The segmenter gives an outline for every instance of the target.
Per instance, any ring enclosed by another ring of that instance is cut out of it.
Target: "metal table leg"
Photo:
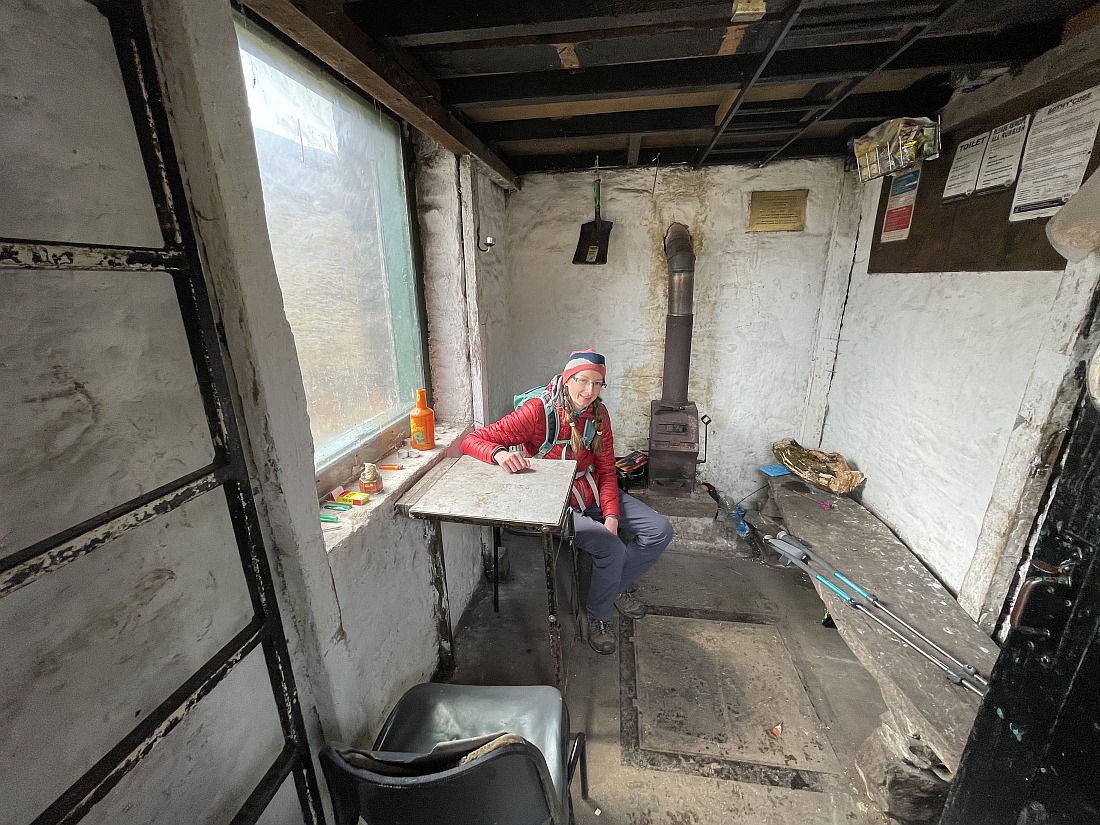
[[[494,525],[492,529],[493,533],[493,577],[494,595],[493,604],[495,613],[499,612],[499,551],[502,543],[501,530],[500,525]]]
[[[565,689],[565,672],[560,627],[557,608],[555,563],[552,534],[549,528],[543,528],[542,532],[547,593],[549,635],[550,651],[554,662],[555,672],[555,684],[563,693]]]
[[[450,675],[455,669],[453,634],[450,618],[449,599],[445,566],[441,525],[439,519],[428,518],[428,544],[432,585],[436,595],[436,616],[439,641],[438,646],[439,667],[441,675]]]

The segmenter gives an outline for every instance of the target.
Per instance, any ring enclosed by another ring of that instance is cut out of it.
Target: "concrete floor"
[[[581,800],[579,777],[573,783],[573,802],[580,825],[716,825],[720,823],[880,825],[885,820],[869,804],[854,768],[855,751],[877,725],[884,707],[877,686],[832,628],[822,627],[823,605],[800,571],[766,566],[724,523],[715,522],[712,501],[701,495],[691,499],[650,498],[646,501],[672,519],[678,536],[663,557],[636,586],[651,615],[635,623],[618,616],[619,648],[614,656],[600,656],[586,646],[569,614],[569,565],[565,550],[559,563],[559,599],[566,645],[567,697],[573,730],[587,735],[591,804]],[[455,631],[457,668],[452,681],[473,684],[551,684],[541,545],[536,538],[505,535],[511,577],[501,584],[499,614],[493,611],[492,584],[484,581]]]

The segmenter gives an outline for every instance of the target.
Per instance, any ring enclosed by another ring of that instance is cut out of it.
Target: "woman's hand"
[[[612,516],[607,516],[604,521],[604,525],[607,530],[613,534],[618,534],[618,529],[619,521],[618,517]]]
[[[531,465],[529,459],[521,453],[507,450],[500,450],[494,454],[493,461],[510,473],[518,472],[525,469],[529,469]]]

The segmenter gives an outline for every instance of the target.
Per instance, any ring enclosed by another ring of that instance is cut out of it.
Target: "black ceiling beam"
[[[931,75],[902,92],[889,92],[853,94],[836,106],[832,106],[832,102],[823,102],[818,108],[832,108],[822,120],[883,120],[906,116],[932,116],[947,104],[955,90],[945,82],[944,76]]]
[[[583,138],[613,135],[649,134],[714,128],[714,106],[705,106],[586,115],[567,118],[543,118],[482,123],[471,127],[482,140],[490,143],[567,138]],[[932,115],[946,104],[953,91],[949,86],[916,84],[914,88],[901,92],[889,92],[854,95],[832,111],[827,120],[881,121],[896,117]],[[830,107],[831,101],[794,100],[763,103],[748,103],[741,107],[733,123],[752,127],[787,125],[761,119],[786,115],[791,118],[800,118],[807,113]]]
[[[410,53],[438,79],[500,73],[540,71],[561,68],[558,45],[571,44],[580,67],[587,68],[628,63],[716,56],[730,25],[729,18],[710,22],[710,26],[695,28],[678,27],[655,32],[652,26],[641,32],[635,29],[600,32],[569,33],[554,37],[514,38],[508,41],[496,41],[411,49]],[[901,35],[904,24],[896,18],[884,21],[865,21],[838,24],[820,23],[809,26],[795,25],[784,40],[781,49],[817,48],[894,41]],[[774,21],[763,19],[747,28],[737,49],[738,54],[762,53],[768,48],[782,21],[776,15]]]
[[[719,50],[729,24],[727,19],[719,26],[703,29],[682,29],[657,35],[647,34],[624,37],[609,32],[602,38],[580,41],[562,39],[555,42],[529,45],[494,45],[483,48],[433,48],[411,50],[415,57],[439,79],[501,73],[540,71],[563,68],[558,49],[559,44],[571,44],[578,63],[583,68],[634,63],[644,60],[675,60],[690,57],[715,56]]]
[[[1060,44],[1063,26],[1055,20],[1009,28],[997,33],[981,33],[964,35],[926,36],[915,41],[888,64],[889,71],[918,68],[942,68],[1021,63],[1039,56]],[[964,49],[966,53],[955,53]]]
[[[411,49],[411,53],[439,79],[475,75],[549,70],[561,67],[557,47],[564,43],[573,44],[578,63],[586,68],[644,61],[716,56],[731,22],[726,18],[695,27],[645,27],[607,31],[566,33],[555,37],[529,37]],[[855,22],[831,23],[823,19],[810,25],[797,21],[781,44],[781,50],[833,47],[896,41],[910,26],[927,24],[927,16],[908,15],[883,19],[865,19]],[[737,54],[761,53],[767,50],[781,24],[780,15],[769,15],[747,27]]]
[[[479,106],[534,104],[619,97],[728,90],[736,87],[757,67],[758,55],[734,55],[609,66],[573,72],[563,70],[457,78],[440,82],[444,104],[453,110]],[[1058,43],[1051,39],[1057,26],[1041,25],[994,35],[971,35],[929,38],[918,41],[889,66],[889,70],[927,69],[932,71],[1009,65],[1034,58]],[[836,82],[869,76],[895,51],[891,45],[873,44],[836,49],[827,48],[777,52],[762,74],[758,85],[797,83]]]
[[[472,127],[483,140],[492,142],[591,137],[620,134],[637,134],[704,129],[711,128],[714,122],[714,106],[634,111],[579,116],[561,119],[549,118],[482,123]]]
[[[510,155],[506,157],[511,168],[521,175],[544,172],[584,171],[594,169],[597,153],[601,169],[625,168],[629,166],[627,149],[610,152],[605,150],[572,154],[536,155],[528,156]],[[660,168],[689,165],[698,150],[692,147],[641,147],[635,167],[654,169],[659,164]],[[781,144],[776,140],[770,144],[718,147],[707,160],[706,166],[758,163]],[[846,141],[840,138],[808,139],[802,138],[794,145],[790,157],[838,157],[846,155]],[[614,217],[611,213],[604,217]]]
[[[808,67],[833,76],[847,68],[851,70],[851,77],[863,76],[879,70],[892,55],[896,55],[888,67],[890,71],[921,69],[933,71],[1015,64],[1035,58],[1058,44],[1061,36],[1061,28],[1057,23],[1014,28],[998,34],[984,33],[920,38],[898,55],[896,43],[876,43],[837,49],[813,49],[777,52],[762,76],[765,81],[807,74]]]
[[[686,23],[703,19],[730,18],[731,3],[708,0],[650,0],[646,2],[608,2],[604,0],[576,0],[555,4],[516,3],[512,0],[470,0],[461,4],[442,0],[424,0],[420,2],[384,3],[363,0],[344,4],[345,14],[365,31],[376,37],[386,38],[406,47],[520,36],[543,35],[597,29],[614,29],[623,27]]]
[[[610,66],[572,72],[564,70],[449,79],[441,82],[443,101],[450,109],[461,109],[478,106],[531,104],[709,91],[726,91],[736,87],[744,77],[755,69],[759,56],[735,54],[724,56]],[[804,64],[789,74],[765,78],[765,82],[780,83],[838,81],[865,74],[881,50],[868,55],[866,46],[842,51],[851,54],[846,62],[826,49],[809,50],[791,62]]]
[[[602,67],[579,72],[555,71],[451,79],[440,82],[445,106],[460,109],[475,106],[558,102],[656,94],[683,93],[724,89],[736,84],[750,67],[751,59],[739,55]]]
[[[739,22],[731,21],[728,7],[723,14],[717,17],[648,25],[620,26],[609,29],[586,28],[574,31],[539,34],[526,33],[514,36],[412,47],[412,51],[429,54],[448,52],[475,51],[497,48],[516,48],[528,46],[553,46],[564,43],[580,44],[595,41],[649,37],[658,37],[669,34],[711,29],[724,29],[732,25],[765,25],[779,16],[769,13],[756,19]],[[394,37],[385,42],[398,42]]]
[[[937,3],[932,0],[925,2],[899,3],[894,0],[888,0],[876,4],[860,3],[845,5],[834,5],[806,8],[800,18],[808,25],[813,25],[821,21],[836,23],[861,23],[871,21],[882,21],[893,20],[901,22],[910,22],[917,18],[923,18],[929,22],[937,7]]]
[[[838,157],[847,155],[846,137],[838,136],[817,138],[800,138],[793,145],[792,157],[819,157],[823,156]],[[765,156],[777,146],[779,142],[772,142],[770,149],[767,144],[737,144],[716,146],[709,156],[707,165],[714,165],[724,159],[738,158],[751,154]]]
[[[605,135],[692,131],[714,128],[714,106],[696,106],[679,109],[658,109],[600,114],[582,114],[573,118],[537,118],[472,124],[472,130],[485,142],[539,141],[566,138],[600,138]],[[916,88],[910,91],[892,92],[853,96],[832,113],[831,120],[880,120],[933,113],[945,105],[952,89],[945,86],[940,88]],[[806,113],[827,108],[830,101],[791,100],[762,103],[748,103],[741,107],[734,122],[748,129],[777,128],[792,125]]]

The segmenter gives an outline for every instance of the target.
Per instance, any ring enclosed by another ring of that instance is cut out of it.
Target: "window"
[[[324,467],[405,418],[413,406],[416,388],[425,385],[423,342],[413,257],[400,122],[259,27],[239,17],[237,33],[258,158],[273,257],[302,372],[318,469]]]

